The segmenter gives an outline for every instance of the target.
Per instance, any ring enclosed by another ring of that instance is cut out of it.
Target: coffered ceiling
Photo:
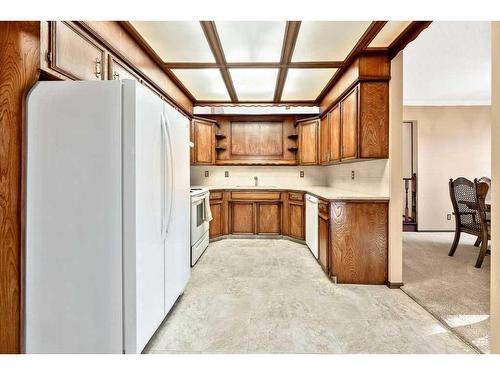
[[[196,104],[217,103],[318,103],[342,71],[359,53],[368,50],[390,50],[397,47],[403,37],[410,38],[417,31],[427,26],[425,22],[397,21],[200,21],[135,21],[123,23],[127,29],[149,52],[167,73]]]

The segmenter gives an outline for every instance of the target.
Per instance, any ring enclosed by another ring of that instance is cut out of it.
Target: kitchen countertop
[[[305,186],[301,187],[295,186],[249,186],[224,186],[218,185],[214,186],[196,185],[191,188],[205,188],[209,190],[280,190],[278,191],[287,190],[305,192],[326,200],[378,200],[389,201],[389,197],[384,195],[370,194],[335,188],[324,186]]]

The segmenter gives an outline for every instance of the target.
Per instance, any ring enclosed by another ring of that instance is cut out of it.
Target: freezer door
[[[164,215],[164,173],[165,137],[162,128],[163,103],[159,97],[143,86],[133,81],[123,81],[124,137],[124,251],[125,347],[125,353],[140,353],[164,318],[164,267],[165,255],[162,235]]]
[[[167,158],[166,163],[167,167],[166,190],[165,195],[170,202],[166,201],[165,221],[165,314],[169,311],[179,296],[184,290],[190,276],[190,193],[189,126],[189,120],[165,102],[164,106],[165,120],[168,139],[167,144]]]
[[[27,102],[27,132],[25,266],[25,347],[26,353],[121,353],[123,349],[122,326],[122,209],[121,82],[67,82],[39,82],[31,92]]]

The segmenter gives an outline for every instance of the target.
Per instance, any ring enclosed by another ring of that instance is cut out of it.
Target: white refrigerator
[[[190,275],[189,120],[147,88],[133,80],[93,82],[39,82],[30,93],[27,106],[26,153],[25,288],[24,340],[26,353],[140,353],[183,291]]]

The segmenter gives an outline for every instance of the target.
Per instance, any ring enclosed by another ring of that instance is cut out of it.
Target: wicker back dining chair
[[[488,241],[490,238],[490,229],[489,222],[486,217],[486,210],[485,199],[489,189],[489,185],[485,182],[481,182],[477,179],[473,182],[463,177],[460,177],[454,180],[450,178],[449,185],[450,197],[452,202],[455,218],[455,236],[448,255],[453,257],[459,242],[461,233],[464,232],[478,237],[475,246],[481,246],[475,267],[480,269],[487,250]]]

